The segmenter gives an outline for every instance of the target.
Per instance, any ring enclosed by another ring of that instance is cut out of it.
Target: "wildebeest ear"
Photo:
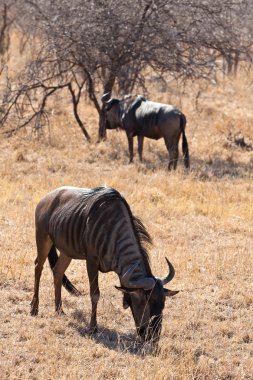
[[[125,294],[128,294],[133,293],[137,291],[136,289],[127,289],[123,287],[121,287],[115,286],[116,289],[119,290]]]
[[[166,297],[171,297],[177,294],[178,293],[180,292],[178,291],[174,291],[167,289],[164,288],[164,292]]]
[[[115,284],[115,287],[116,289],[121,291],[121,292],[125,294],[129,294],[138,293],[138,291],[141,289],[130,289],[124,288],[121,286],[116,286]]]

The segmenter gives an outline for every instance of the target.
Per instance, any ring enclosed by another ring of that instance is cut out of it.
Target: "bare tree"
[[[10,133],[14,132],[32,122],[35,129],[48,122],[46,110],[47,100],[55,93],[64,89],[68,90],[72,101],[75,118],[86,138],[90,139],[78,112],[81,96],[86,94],[98,112],[99,118],[99,139],[105,136],[104,124],[104,111],[100,101],[101,93],[111,93],[113,89],[119,92],[132,91],[137,86],[146,90],[145,69],[150,68],[161,76],[165,73],[170,73],[178,78],[199,77],[210,78],[217,66],[217,57],[237,51],[242,56],[248,53],[252,40],[252,31],[243,22],[243,15],[247,14],[249,3],[253,0],[211,0],[187,0],[138,0],[121,1],[109,0],[54,0],[22,0],[22,7],[18,10],[24,26],[23,31],[35,36],[36,46],[30,63],[20,75],[19,81],[9,86],[4,97],[5,101],[2,106],[5,110],[2,125],[14,112],[16,116],[16,123]],[[34,104],[35,97],[40,99],[39,104]]]
[[[7,53],[10,45],[10,28],[13,22],[13,18],[11,12],[12,5],[14,4],[14,0],[13,2],[5,0],[0,6],[0,76],[8,59]]]

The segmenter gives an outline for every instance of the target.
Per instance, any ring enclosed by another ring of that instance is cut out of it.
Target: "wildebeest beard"
[[[165,301],[165,296],[161,298],[163,287],[159,280],[158,281],[157,279],[156,284],[152,290],[150,292],[149,302],[150,312],[150,318],[146,334],[146,339],[154,343],[156,343],[159,339],[162,327],[163,309],[164,309]]]
[[[145,308],[146,310],[147,308],[149,316],[148,320],[141,322],[138,326],[138,322],[135,314],[133,305],[134,301],[134,297],[131,297],[131,293],[124,293],[123,304],[124,308],[130,306],[135,322],[137,329],[137,333],[140,338],[145,342],[149,342],[155,344],[159,341],[161,331],[162,327],[162,320],[163,316],[162,314],[164,307],[165,301],[165,297],[161,297],[161,294],[163,294],[163,286],[157,278],[156,284],[153,289],[149,291],[145,291],[143,297],[145,300],[142,306],[143,310],[142,318],[144,319]]]

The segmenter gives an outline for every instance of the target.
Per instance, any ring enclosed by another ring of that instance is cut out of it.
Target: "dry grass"
[[[1,379],[221,379],[253,379],[253,339],[252,324],[253,302],[253,251],[252,223],[253,219],[253,152],[228,143],[227,134],[240,131],[249,142],[253,143],[252,124],[253,118],[249,76],[241,76],[236,80],[207,88],[199,97],[198,110],[194,107],[194,97],[198,90],[197,84],[187,85],[183,95],[179,96],[177,90],[157,94],[154,98],[180,105],[188,117],[187,129],[192,165],[191,174],[185,175],[180,164],[177,173],[167,173],[167,155],[163,142],[145,141],[143,165],[136,159],[134,165],[128,165],[126,138],[122,132],[109,133],[107,142],[89,145],[85,143],[70,114],[68,101],[60,98],[52,107],[54,116],[50,132],[43,138],[32,138],[29,131],[11,139],[1,137],[0,162],[0,275],[1,309],[0,372]],[[85,263],[72,262],[68,272],[69,279],[84,293],[79,299],[62,292],[66,316],[58,317],[54,315],[52,275],[47,264],[42,275],[39,317],[29,316],[30,301],[32,296],[35,249],[34,232],[34,208],[41,197],[50,190],[61,185],[88,187],[106,185],[115,187],[123,193],[135,213],[142,218],[154,240],[154,246],[150,253],[154,273],[161,276],[167,270],[164,257],[168,256],[176,267],[176,277],[171,288],[182,290],[176,297],[168,301],[165,309],[160,355],[155,357],[135,344],[134,324],[129,311],[122,308],[122,297],[113,286],[119,282],[114,273],[100,276],[101,299],[99,303],[99,333],[90,337],[87,332],[90,304]],[[85,105],[82,116],[86,121],[87,128],[96,142],[96,116],[90,105]]]

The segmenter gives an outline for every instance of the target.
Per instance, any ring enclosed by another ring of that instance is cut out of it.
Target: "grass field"
[[[235,79],[225,79],[206,88],[197,83],[186,85],[183,92],[174,86],[163,92],[157,87],[152,99],[179,105],[188,118],[186,133],[190,149],[191,171],[187,176],[180,161],[177,172],[167,173],[168,157],[163,141],[144,141],[144,163],[139,163],[136,155],[134,163],[129,166],[126,137],[123,132],[109,132],[107,141],[96,145],[97,118],[92,106],[83,104],[82,117],[93,140],[93,144],[86,143],[73,119],[68,101],[59,97],[52,106],[52,121],[50,131],[45,131],[45,136],[34,136],[27,130],[12,138],[0,137],[0,322],[0,379],[222,379],[253,379],[253,331],[252,326],[253,304],[253,151],[249,148],[253,142],[252,73],[242,74]],[[53,281],[48,263],[45,265],[41,281],[40,311],[37,318],[29,315],[33,286],[34,261],[36,254],[34,231],[34,208],[45,193],[61,185],[92,187],[103,185],[115,187],[125,196],[135,214],[141,217],[155,243],[149,254],[154,274],[161,276],[167,272],[165,256],[169,257],[177,271],[170,288],[182,290],[177,296],[168,300],[164,312],[164,323],[160,342],[161,352],[156,357],[138,346],[135,340],[135,327],[130,311],[122,308],[122,295],[113,287],[120,283],[114,273],[100,275],[101,297],[98,308],[99,333],[91,337],[87,332],[90,309],[89,291],[85,263],[73,261],[67,272],[69,277],[83,295],[77,299],[63,290],[63,305],[67,316],[61,317],[54,314]],[[235,137],[240,134],[248,144],[248,148],[238,145]],[[196,93],[202,88],[196,108]]]

